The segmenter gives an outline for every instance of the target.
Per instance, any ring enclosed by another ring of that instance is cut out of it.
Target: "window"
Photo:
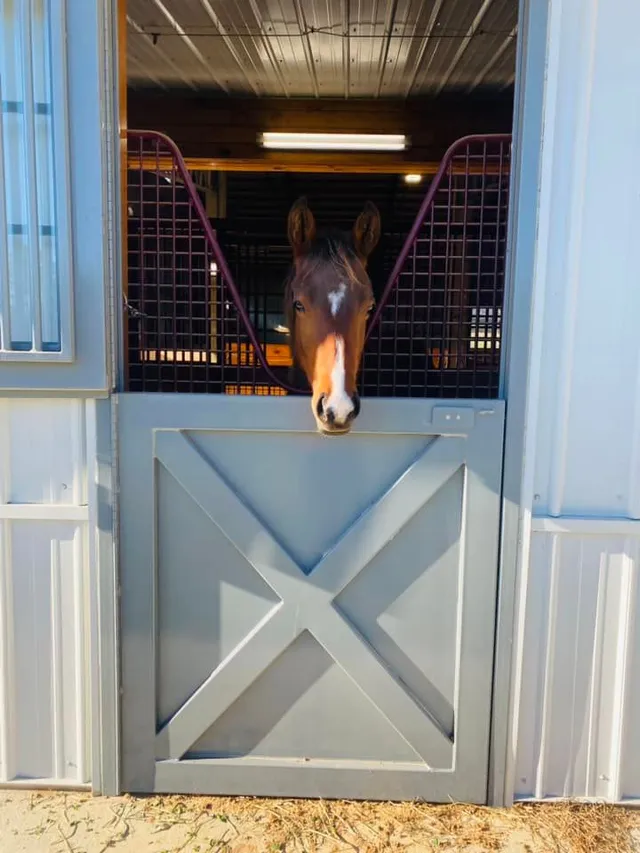
[[[73,359],[72,322],[72,256],[70,234],[65,7],[64,0],[11,0],[2,4],[2,20],[0,24],[0,361],[46,360],[68,361]]]

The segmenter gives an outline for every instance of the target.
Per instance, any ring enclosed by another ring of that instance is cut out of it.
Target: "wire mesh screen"
[[[491,398],[498,394],[507,228],[511,136],[495,136],[462,138],[450,148],[427,193],[415,223],[397,259],[370,325],[360,378],[362,396],[418,396],[460,398]]]
[[[238,292],[205,210],[202,195],[194,184],[175,145],[167,138],[155,132],[129,132],[128,137],[128,285],[126,294],[128,355],[127,370],[129,391],[247,394],[286,394],[286,372],[268,365],[247,311],[244,298]]]
[[[245,394],[283,394],[302,390],[291,385],[291,357],[283,323],[282,285],[290,251],[285,239],[242,233],[223,223],[217,235],[205,211],[203,194],[194,184],[175,145],[160,133],[131,131],[129,135],[128,207],[127,370],[129,390]],[[360,377],[361,396],[494,397],[498,392],[508,202],[510,135],[463,138],[450,148],[428,190],[413,227],[404,241],[392,233],[385,242],[392,253],[382,264],[387,279],[369,328]]]

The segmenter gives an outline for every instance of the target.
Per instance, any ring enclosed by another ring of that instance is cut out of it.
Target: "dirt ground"
[[[640,852],[640,813],[610,806],[550,805],[521,805],[507,811],[458,805],[391,804],[186,797],[102,798],[86,794],[13,791],[0,791],[0,853],[209,853],[275,853],[279,851],[312,851],[316,853],[349,850],[377,853],[381,851],[404,851],[414,853],[501,851],[507,853],[634,853]]]

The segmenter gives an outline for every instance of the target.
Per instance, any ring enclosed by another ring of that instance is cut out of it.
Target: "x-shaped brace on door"
[[[196,690],[156,735],[156,758],[178,760],[303,631],[308,630],[350,678],[372,702],[427,766],[444,769],[452,766],[452,739],[392,672],[370,644],[334,605],[335,599],[465,462],[466,439],[458,436],[435,438],[399,479],[353,523],[307,575],[220,476],[189,438],[178,430],[156,430],[154,455],[281,599]]]

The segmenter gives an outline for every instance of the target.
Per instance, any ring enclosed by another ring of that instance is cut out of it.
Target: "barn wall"
[[[90,487],[87,476],[87,405],[82,400],[0,399],[0,782],[27,782],[62,784],[81,784],[90,781],[90,633],[89,629],[90,515]]]
[[[381,133],[405,133],[411,137],[411,147],[400,155],[374,154],[375,162],[381,163],[403,159],[412,162],[438,162],[452,142],[468,133],[487,133],[510,132],[512,124],[512,93],[490,98],[440,98],[436,100],[418,99],[407,101],[373,100],[233,99],[218,99],[194,95],[130,90],[127,97],[128,128],[161,130],[175,140],[184,157],[227,158],[268,160],[271,155],[258,145],[258,135],[263,131]],[[305,159],[318,160],[317,155],[294,152],[284,155],[278,151],[278,158],[304,163]],[[323,152],[323,161],[346,161],[344,155]]]
[[[588,796],[618,800],[640,797],[640,607],[637,584],[640,534],[640,290],[637,266],[637,235],[640,231],[640,177],[636,164],[640,141],[640,57],[635,40],[640,24],[640,5],[623,0],[551,0],[533,323],[526,464],[532,518],[528,553],[523,565],[515,705],[517,749],[513,786],[517,796]]]

